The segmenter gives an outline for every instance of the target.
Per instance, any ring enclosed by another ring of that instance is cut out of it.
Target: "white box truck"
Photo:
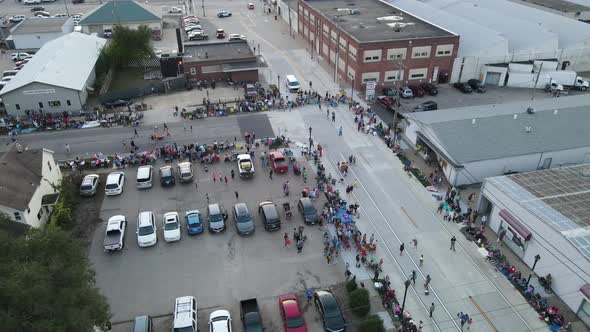
[[[546,74],[552,84],[554,80],[555,82],[564,86],[574,88],[579,90],[584,91],[588,90],[590,83],[577,75],[577,72],[573,71],[567,71],[563,70],[561,71],[555,71],[547,72]]]

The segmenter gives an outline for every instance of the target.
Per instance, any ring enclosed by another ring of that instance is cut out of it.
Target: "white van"
[[[152,186],[153,174],[153,169],[151,165],[145,165],[147,166],[142,166],[138,168],[137,173],[137,188],[142,189],[147,188],[151,188]]]
[[[300,88],[300,84],[294,75],[287,75],[286,78],[286,85],[290,92],[297,92]]]

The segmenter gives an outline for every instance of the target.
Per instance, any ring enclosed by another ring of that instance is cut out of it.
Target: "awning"
[[[42,206],[50,205],[54,205],[56,202],[59,196],[59,193],[52,193],[54,194],[49,194],[42,196],[42,203],[41,201]]]
[[[529,241],[532,237],[532,233],[517,219],[509,212],[505,209],[504,209],[499,212],[499,216],[510,225],[511,228],[519,234],[525,241]]]
[[[419,131],[417,131],[417,137],[421,139],[426,145],[436,153],[438,157],[443,159],[448,163],[455,168],[463,168],[463,166],[458,164],[455,162],[450,158],[448,158],[446,154],[436,145],[431,142],[426,136],[426,135]]]
[[[585,296],[588,301],[590,301],[590,284],[586,284],[580,288],[580,292]]]

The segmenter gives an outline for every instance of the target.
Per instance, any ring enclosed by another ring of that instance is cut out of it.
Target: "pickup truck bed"
[[[256,298],[240,301],[240,314],[243,326],[245,332],[263,332],[262,322],[258,305]]]
[[[117,230],[111,230],[106,233],[105,236],[103,244],[104,244],[104,250],[106,251],[119,250],[121,249],[121,232]]]

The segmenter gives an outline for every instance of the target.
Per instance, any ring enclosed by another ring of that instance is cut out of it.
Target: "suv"
[[[259,212],[262,216],[262,222],[265,230],[279,230],[281,223],[279,214],[276,205],[272,202],[268,201],[264,201],[259,204]]]
[[[299,199],[298,204],[298,209],[302,216],[303,216],[305,224],[313,224],[317,223],[319,218],[318,215],[316,208],[314,207],[312,202],[310,198],[306,197]]]
[[[414,96],[413,92],[409,87],[405,86],[404,87],[400,87],[400,93],[402,98],[413,98]]]
[[[171,166],[164,166],[159,169],[161,186],[162,185],[164,187],[169,186],[173,186],[175,183],[175,178],[174,173]]]
[[[413,111],[416,112],[429,111],[438,110],[437,103],[433,101],[426,101],[416,106]]]
[[[330,291],[324,290],[319,290],[314,293],[314,303],[319,312],[322,319],[323,326],[326,331],[341,332],[345,331],[345,327],[346,325],[342,313],[334,296]]]
[[[193,181],[194,177],[193,168],[191,163],[189,162],[182,162],[177,165],[177,169],[180,183],[189,183]]]
[[[479,80],[475,79],[471,79],[469,80],[468,81],[468,85],[474,90],[479,93],[483,93],[486,92],[486,88],[484,84]]]
[[[233,211],[233,215],[237,231],[239,235],[249,235],[255,233],[255,225],[253,220],[245,203],[238,203],[234,205]]]
[[[437,95],[438,93],[438,88],[434,85],[430,83],[421,83],[420,86],[425,92],[432,96]]]
[[[154,246],[157,242],[157,229],[154,216],[151,211],[142,212],[138,215],[137,230],[137,239],[139,247],[147,247]]]
[[[173,324],[173,332],[196,332],[198,327],[197,322],[197,303],[195,297],[191,296],[177,297],[175,301]]]
[[[125,174],[122,172],[113,172],[108,175],[106,182],[105,189],[105,194],[108,196],[118,195],[122,193],[125,180]]]
[[[463,83],[458,82],[453,84],[453,87],[459,90],[464,93],[470,93],[474,90],[468,85],[469,84]]]
[[[225,228],[225,221],[228,216],[226,211],[222,205],[218,204],[211,204],[207,206],[208,227],[210,232],[222,232]]]
[[[95,174],[89,174],[84,177],[80,186],[80,195],[83,196],[92,196],[96,194],[97,189],[99,182],[99,175]]]
[[[424,89],[421,86],[417,85],[409,85],[409,88],[412,90],[414,98],[415,97],[423,97],[426,93]]]

